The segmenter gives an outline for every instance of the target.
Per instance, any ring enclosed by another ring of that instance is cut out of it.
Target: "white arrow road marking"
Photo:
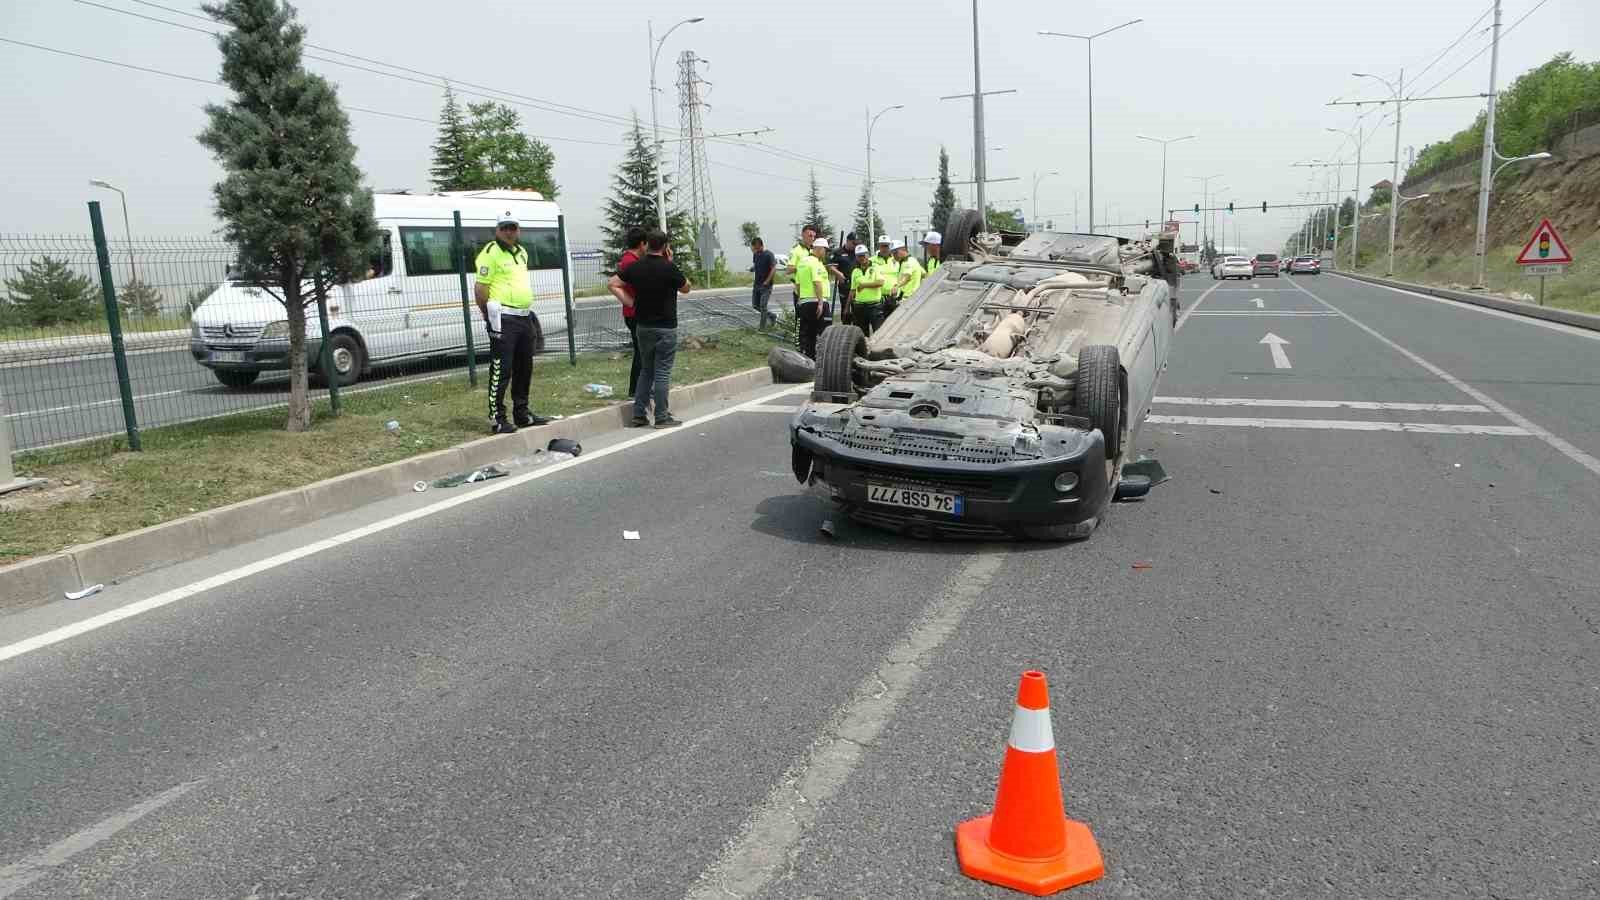
[[[1275,367],[1279,369],[1290,369],[1292,366],[1283,346],[1292,343],[1269,332],[1258,343],[1269,345]]]
[[[1258,309],[1264,309],[1264,299],[1258,297],[1252,298],[1250,302],[1254,303]]]

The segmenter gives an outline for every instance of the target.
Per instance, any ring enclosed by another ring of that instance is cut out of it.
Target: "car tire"
[[[818,392],[843,395],[853,395],[856,389],[854,378],[854,359],[867,354],[867,344],[864,332],[857,326],[836,324],[824,329],[818,340],[814,389]]]
[[[346,387],[358,382],[366,366],[366,354],[359,341],[351,333],[340,331],[330,336],[330,345],[333,364],[333,373],[321,372],[322,357],[320,351],[314,361],[320,381],[324,384],[340,387]]]
[[[242,389],[247,388],[256,382],[260,373],[256,371],[230,370],[217,369],[212,371],[220,383],[229,388]]]
[[[944,233],[941,255],[946,260],[971,260],[970,245],[973,238],[983,230],[982,218],[976,210],[962,209],[951,214]]]
[[[543,334],[542,327],[536,314],[530,311],[529,316],[532,330],[533,340],[533,352],[535,355],[544,353],[546,349],[546,342]]]
[[[1121,373],[1119,354],[1115,346],[1108,345],[1093,345],[1083,349],[1079,356],[1074,399],[1075,414],[1089,420],[1105,437],[1105,456],[1108,461],[1116,459],[1120,450],[1121,430],[1121,399],[1120,395]]]

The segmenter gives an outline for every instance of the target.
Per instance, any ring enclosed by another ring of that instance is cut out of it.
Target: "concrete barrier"
[[[409,492],[413,484],[544,449],[554,437],[580,440],[620,430],[631,415],[631,407],[618,403],[507,436],[486,437],[463,445],[348,474],[72,548],[65,551],[0,567],[0,616],[61,598],[62,593],[96,583],[113,584],[131,577]],[[673,388],[669,403],[675,410],[771,384],[770,370],[764,366],[698,384]]]
[[[1360,281],[1413,292],[1478,306],[1559,323],[1590,330],[1600,331],[1600,316],[1568,310],[1533,305],[1493,294],[1462,291],[1412,283],[1343,271],[1327,270],[1329,274],[1333,274]]]

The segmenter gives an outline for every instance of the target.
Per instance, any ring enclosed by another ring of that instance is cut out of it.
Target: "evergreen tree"
[[[831,228],[822,209],[822,197],[814,168],[810,173],[809,185],[806,200],[806,211],[805,222],[813,225],[821,236],[827,236],[831,234]]]
[[[607,270],[613,270],[625,247],[623,238],[631,227],[656,228],[659,220],[656,199],[656,152],[642,130],[636,114],[632,127],[624,136],[626,149],[612,181],[612,191],[605,203],[601,228],[605,240],[604,263]],[[674,252],[686,272],[691,268],[693,237],[685,214],[680,210],[672,210],[667,220],[669,236],[674,237]],[[671,190],[666,190],[666,200],[671,203]]]
[[[555,157],[550,147],[522,132],[520,114],[509,106],[492,102],[467,104],[468,118],[464,126],[466,138],[466,169],[461,189],[480,190],[500,188],[538,191],[548,199],[554,199],[559,191],[552,174]]]
[[[94,281],[70,268],[66,262],[46,255],[33,259],[13,277],[4,281],[7,297],[0,301],[0,324],[25,327],[43,327],[67,323],[92,321],[103,315],[99,292]]]
[[[872,227],[868,227],[868,209],[869,197],[866,184],[864,184],[855,213],[852,229],[862,241],[870,245],[874,243],[877,237],[886,233],[880,216],[872,213]]]
[[[362,187],[347,119],[332,84],[302,67],[304,28],[296,22],[293,9],[279,0],[225,0],[203,6],[205,13],[229,29],[216,37],[222,58],[221,80],[234,92],[229,102],[205,106],[209,123],[198,140],[213,153],[225,175],[212,189],[225,238],[238,249],[235,277],[253,284],[285,306],[288,323],[290,384],[287,429],[300,432],[311,427],[305,339],[307,306],[324,303],[333,286],[363,271],[378,242],[371,192]]]
[[[740,224],[741,242],[745,247],[750,247],[756,238],[761,237],[759,225],[752,221],[747,221]]]
[[[432,145],[433,163],[430,171],[436,191],[465,190],[469,171],[469,157],[468,136],[460,108],[448,83],[445,87],[444,102],[439,119],[438,140]]]
[[[160,306],[161,296],[156,288],[141,280],[134,278],[117,291],[117,299],[123,313],[138,318],[154,318],[160,315]]]
[[[950,217],[955,209],[956,197],[950,183],[949,168],[949,158],[947,150],[941,145],[939,157],[939,177],[932,202],[930,219],[932,229],[941,233],[946,230]]]

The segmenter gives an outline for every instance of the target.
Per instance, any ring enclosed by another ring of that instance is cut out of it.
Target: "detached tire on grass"
[[[1120,392],[1121,376],[1118,350],[1112,345],[1093,345],[1083,349],[1078,359],[1074,405],[1076,414],[1089,420],[1104,436],[1107,462],[1114,460],[1120,452],[1121,401]]]
[[[850,395],[855,392],[853,365],[855,357],[867,355],[867,343],[863,331],[857,326],[835,324],[824,330],[818,340],[814,390],[821,392]]]

